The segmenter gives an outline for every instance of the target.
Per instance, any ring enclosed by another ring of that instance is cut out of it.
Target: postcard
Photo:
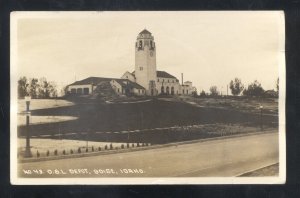
[[[17,185],[46,185],[90,184],[97,185],[136,184],[283,184],[286,179],[285,108],[285,23],[283,11],[140,11],[126,12],[107,11],[103,12],[11,12],[11,67],[11,121],[10,125],[11,183]]]

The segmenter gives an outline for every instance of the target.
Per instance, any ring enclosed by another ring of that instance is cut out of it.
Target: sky
[[[18,76],[22,76],[39,78],[45,77],[50,81],[54,81],[59,88],[74,82],[91,76],[120,78],[125,71],[134,71],[135,46],[136,36],[145,28],[151,32],[156,43],[156,52],[157,70],[166,71],[180,79],[183,72],[185,81],[192,81],[198,92],[202,90],[209,91],[209,87],[215,85],[225,95],[226,87],[233,78],[239,77],[246,86],[255,80],[259,81],[266,90],[275,88],[275,84],[278,77],[279,67],[284,67],[279,57],[284,54],[284,20],[281,12],[248,11],[248,12],[237,11],[235,12],[43,12],[39,13],[25,12],[20,12],[15,15],[17,20],[16,30],[16,43],[15,54]]]

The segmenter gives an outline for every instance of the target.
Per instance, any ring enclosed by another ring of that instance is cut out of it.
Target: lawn
[[[111,142],[138,142],[163,143],[219,136],[222,134],[230,134],[242,132],[247,132],[258,131],[261,123],[260,115],[254,111],[245,111],[244,108],[231,108],[227,105],[221,108],[223,101],[215,105],[210,101],[206,101],[213,104],[199,107],[199,103],[205,103],[205,101],[193,101],[193,98],[189,98],[184,101],[171,98],[167,101],[160,99],[155,99],[148,102],[121,104],[123,103],[106,104],[94,102],[85,102],[71,103],[65,102],[65,104],[73,104],[55,107],[49,106],[31,111],[33,116],[67,116],[76,117],[79,119],[61,122],[38,124],[30,126],[30,132],[32,136],[49,135],[53,135],[53,138],[58,138],[53,134],[61,134],[61,137],[71,139],[85,140]],[[264,125],[264,129],[272,129],[277,128],[278,117],[273,114],[264,114],[262,120]],[[95,133],[98,132],[112,132],[132,130],[138,130],[144,129],[145,130],[129,134],[125,133]],[[25,126],[18,126],[18,133],[19,137],[25,135]],[[178,126],[174,130],[167,129],[157,130],[149,130],[147,129]],[[186,130],[179,127],[180,126],[193,126]],[[239,101],[237,106],[243,106],[246,102]],[[71,136],[63,136],[68,133],[75,133]],[[236,102],[232,101],[230,106],[234,106]],[[252,108],[258,104],[254,103],[251,107]],[[187,102],[194,102],[192,104]]]

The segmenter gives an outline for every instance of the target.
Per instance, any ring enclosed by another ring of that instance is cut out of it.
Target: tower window
[[[143,67],[140,67],[140,71],[144,70],[143,69]]]
[[[139,48],[142,48],[142,41],[139,41]]]

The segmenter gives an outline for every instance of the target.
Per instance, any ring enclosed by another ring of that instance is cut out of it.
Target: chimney
[[[181,78],[182,84],[183,86],[183,73],[181,73]]]

